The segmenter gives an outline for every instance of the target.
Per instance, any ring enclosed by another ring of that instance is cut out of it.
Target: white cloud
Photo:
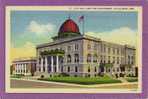
[[[102,39],[102,40],[111,42],[121,44],[127,44],[135,46],[136,44],[136,37],[137,39],[136,35],[137,37],[136,33],[137,35],[136,31],[134,31],[131,29],[127,27],[120,27],[122,28],[114,29],[115,30],[100,33],[92,32],[87,32],[86,35],[94,36]]]
[[[29,42],[26,42],[23,46],[19,47],[14,47],[12,43],[11,50],[11,58],[10,56],[11,60],[11,61],[15,59],[15,58],[28,57],[35,57],[36,55],[36,47],[33,43]]]
[[[49,33],[49,34],[53,32],[55,28],[55,25],[51,24],[52,23],[45,24],[41,24],[33,20],[29,23],[29,26],[27,28],[28,31],[34,33],[38,34],[36,35],[41,35],[47,33],[45,34]]]

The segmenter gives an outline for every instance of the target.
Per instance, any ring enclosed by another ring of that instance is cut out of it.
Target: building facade
[[[104,41],[98,38],[90,36],[84,35],[83,35],[79,32],[79,28],[77,24],[71,19],[67,19],[61,26],[59,30],[58,35],[52,38],[54,40],[51,42],[39,45],[36,47],[37,51],[37,68],[36,75],[45,75],[47,76],[55,74],[65,73],[72,76],[85,76],[83,77],[91,76],[95,76],[103,74],[109,74],[113,76],[129,76],[127,75],[135,76],[135,68],[137,68],[135,60],[136,54],[135,56],[136,50],[134,47],[127,45],[122,45]]]
[[[24,75],[24,76],[28,75],[28,76],[32,75],[33,76],[36,70],[36,58],[18,58],[20,59],[15,59],[12,63],[12,74],[17,75]]]

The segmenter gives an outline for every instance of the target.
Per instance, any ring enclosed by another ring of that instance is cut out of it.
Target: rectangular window
[[[119,64],[119,57],[117,57],[117,64]]]
[[[113,54],[115,54],[115,48],[113,48]]]
[[[97,50],[97,43],[94,43],[94,50]]]
[[[67,50],[68,48],[68,51],[71,51],[71,46],[68,46]]]
[[[108,56],[108,63],[110,63],[110,56]]]
[[[91,49],[91,45],[89,43],[87,46],[88,51],[89,50]]]
[[[108,52],[110,55],[110,48],[108,48]]]
[[[119,56],[119,49],[117,49],[117,53]]]
[[[115,63],[115,57],[113,57],[113,63]]]

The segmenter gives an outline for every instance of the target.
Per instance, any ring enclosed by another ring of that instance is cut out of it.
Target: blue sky
[[[138,22],[137,24],[138,13],[136,12],[101,12],[97,11],[87,12],[80,12],[74,11],[76,12],[62,11],[12,11],[11,14],[11,60],[22,57],[36,57],[36,46],[39,44],[46,43],[51,41],[51,37],[56,36],[61,25],[69,16],[70,15],[73,20],[78,24],[80,31],[82,31],[82,23],[79,23],[78,20],[81,15],[84,15],[85,25],[85,33],[86,35],[90,35],[101,39],[105,41],[122,44],[127,44],[132,45],[136,47],[137,41],[137,33],[138,28],[137,27]]]
[[[81,32],[82,30],[82,25],[78,21],[79,16],[84,15],[85,21],[85,31],[86,33],[91,32],[91,34],[94,33],[97,35],[97,33],[102,33],[101,35],[108,33],[109,31],[113,31],[120,28],[125,27],[126,27],[133,31],[137,31],[137,12],[98,12],[94,11],[88,12],[80,12],[74,11],[76,12],[62,11],[12,11],[11,14],[11,41],[14,47],[19,47],[23,45],[27,42],[31,42],[35,44],[39,44],[41,43],[48,42],[51,38],[52,36],[56,35],[61,24],[68,18],[68,17],[70,13],[71,19],[73,19],[79,26]],[[40,29],[41,31],[45,29],[45,31],[39,35],[38,35],[37,31],[34,31],[30,30],[31,24],[38,25],[39,25],[39,29],[41,27],[44,29]],[[46,29],[47,27],[51,28],[52,25],[52,29]],[[46,32],[48,33],[43,33]]]

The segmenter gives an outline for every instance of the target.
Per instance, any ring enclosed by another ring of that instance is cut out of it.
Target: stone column
[[[41,72],[43,72],[43,57],[41,57]]]
[[[20,74],[20,64],[18,64],[18,74]]]
[[[36,64],[37,70],[35,71],[39,72],[40,65],[39,62],[39,57],[37,60],[37,66]]]
[[[51,56],[51,71],[53,74],[53,56]]]
[[[18,70],[18,64],[16,64],[15,69],[15,74],[17,74]]]
[[[56,59],[56,72],[59,72],[59,56],[57,54]]]
[[[26,64],[24,64],[24,73],[26,76]]]
[[[48,72],[48,64],[47,55],[45,58],[45,72]]]
[[[24,64],[22,64],[22,74],[24,74]]]
[[[19,65],[17,63],[17,68],[16,66],[17,70],[16,74],[19,73]]]

